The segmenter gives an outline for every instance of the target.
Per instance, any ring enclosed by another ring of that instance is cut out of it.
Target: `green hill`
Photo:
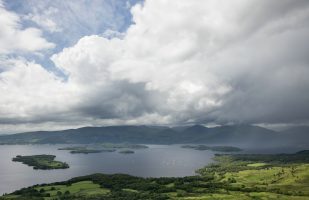
[[[195,126],[183,127],[144,126],[118,126],[96,127],[88,127],[58,131],[43,131],[23,133],[8,135],[4,135],[0,136],[0,144],[53,144],[62,143],[73,144],[82,143],[86,144],[91,143],[128,143],[139,144],[143,143],[152,144],[187,144],[191,143],[200,144],[221,144],[254,146],[263,147],[286,146],[290,145],[301,144],[304,146],[309,146],[309,135],[304,131],[300,133],[292,131],[280,133],[265,128],[249,125],[218,126],[218,127],[209,128],[199,125],[193,125]]]

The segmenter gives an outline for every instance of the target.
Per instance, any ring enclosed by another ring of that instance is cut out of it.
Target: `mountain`
[[[299,126],[295,127],[292,127],[288,129],[284,130],[280,132],[281,137],[286,141],[290,141],[294,146],[299,147],[305,147],[308,145],[309,137],[309,126]]]
[[[309,134],[309,126],[295,126],[297,127],[292,127],[285,130],[281,131],[282,134],[287,134],[287,135],[291,134],[295,134],[295,135],[307,137]]]
[[[259,146],[270,147],[284,145],[284,146],[297,144],[308,145],[308,127],[305,128],[293,129],[283,132],[277,132],[257,126],[249,125],[234,125],[209,128],[199,125],[193,125],[195,126],[177,127],[153,126],[118,126],[96,127],[86,127],[75,129],[71,129],[59,131],[44,131],[21,133],[10,135],[4,135],[0,136],[0,144],[55,144],[60,143],[75,144],[102,143],[136,143],[159,144],[180,144],[189,143],[222,144],[226,144],[244,146],[250,146],[254,145]]]

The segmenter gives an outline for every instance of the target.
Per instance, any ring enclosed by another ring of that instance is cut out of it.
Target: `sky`
[[[197,0],[193,1],[181,0],[65,0],[48,0],[44,1],[28,0],[0,0],[0,134],[39,130],[56,130],[88,126],[127,125],[165,125],[170,126],[196,124],[212,125],[241,124],[254,124],[271,127],[309,124],[309,0],[229,0]]]

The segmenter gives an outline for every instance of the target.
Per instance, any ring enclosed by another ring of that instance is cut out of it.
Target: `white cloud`
[[[38,13],[38,11],[34,11],[34,13],[30,13],[24,16],[23,19],[32,21],[45,30],[46,30],[52,33],[55,32],[61,32],[62,30],[56,23],[52,18],[54,16],[58,14],[59,10],[53,7],[50,7],[42,13]]]
[[[0,22],[1,26],[0,33],[0,54],[6,54],[20,52],[36,52],[41,50],[53,48],[55,45],[45,40],[42,36],[41,30],[34,28],[29,28],[23,29],[20,23],[21,19],[18,15],[5,9],[2,2],[0,0]]]
[[[21,58],[18,59],[7,59],[0,61],[0,66],[5,66],[9,68],[1,73],[0,74],[0,92],[1,96],[0,103],[0,112],[1,120],[6,121],[6,123],[15,123],[19,121],[23,122],[37,120],[44,118],[54,117],[58,114],[65,113],[76,100],[71,90],[74,88],[68,88],[67,85],[54,75],[45,70],[42,66],[32,62],[29,62]],[[63,100],[67,98],[67,102]],[[51,115],[55,114],[55,116]]]
[[[213,0],[179,1],[148,0],[142,5],[137,5],[132,8],[134,22],[122,37],[115,37],[94,35],[81,38],[74,46],[65,49],[51,57],[56,66],[67,74],[68,80],[63,82],[34,63],[15,64],[12,70],[5,69],[0,80],[6,80],[6,85],[0,82],[1,94],[9,94],[1,103],[0,113],[14,119],[27,120],[31,123],[55,122],[61,120],[73,125],[77,123],[97,125],[106,124],[157,124],[206,123],[297,123],[309,120],[308,104],[309,98],[308,88],[309,62],[307,54],[309,47],[307,40],[309,33],[309,2],[288,0],[272,2],[265,0],[247,1],[243,0],[223,1]],[[30,97],[23,102],[17,97]],[[28,73],[28,79],[18,79]]]
[[[53,55],[51,58],[58,67],[68,74],[70,82],[83,85],[94,85],[103,83],[109,81],[108,73],[107,68],[109,64],[115,62],[122,50],[114,47],[122,44],[120,40],[116,38],[111,40],[105,38],[94,35],[92,36],[87,36],[82,38],[78,42],[74,47],[62,49],[64,50],[61,53]]]
[[[101,35],[105,38],[110,39],[114,38],[118,38],[122,39],[125,35],[125,34],[114,30],[108,29]]]
[[[31,21],[35,23],[46,32],[50,39],[62,47],[74,45],[81,37],[88,35],[96,34],[101,35],[108,29],[117,31],[126,29],[130,21],[129,10],[126,4],[126,1],[103,0],[81,0],[77,1],[73,0],[48,0],[44,1],[28,0],[25,2],[21,2],[17,8],[18,12],[22,15],[24,20],[28,20],[27,22]],[[8,1],[7,4],[15,4]]]
[[[145,83],[145,91],[151,92],[155,91],[164,97],[159,101],[164,105],[156,106],[156,111],[160,116],[171,115],[171,123],[185,121],[214,121],[221,123],[229,121],[240,122],[264,122],[263,116],[268,115],[270,121],[279,122],[283,120],[278,115],[279,111],[287,105],[291,106],[297,102],[287,101],[276,106],[276,100],[272,94],[285,95],[284,88],[279,85],[287,81],[287,76],[292,70],[298,73],[298,77],[308,74],[308,69],[298,65],[292,58],[299,57],[307,64],[304,53],[306,44],[301,46],[303,52],[292,52],[288,46],[295,47],[295,41],[305,41],[308,34],[308,3],[302,1],[297,4],[286,1],[276,4],[266,1],[254,1],[250,2],[239,0],[229,2],[223,1],[172,1],[148,0],[143,5],[137,5],[132,8],[134,23],[128,30],[123,40],[114,39],[108,40],[95,36],[84,38],[76,45],[53,57],[56,65],[63,68],[70,73],[84,77],[90,75],[87,80],[100,81],[105,80],[109,83],[113,81],[126,80],[132,83]],[[299,86],[297,82],[290,86],[291,92]],[[283,76],[277,77],[268,74],[279,74],[284,69]],[[266,100],[254,101],[261,94]],[[271,113],[267,102],[271,102],[273,108]],[[303,115],[294,120],[300,120],[308,116]],[[251,84],[245,83],[250,75]],[[304,83],[304,89],[308,87],[308,82]],[[82,62],[77,55],[83,55]],[[287,55],[291,63],[287,64]],[[255,8],[251,13],[247,10]],[[88,45],[80,45],[86,41]],[[248,101],[238,105],[241,101]],[[269,88],[264,88],[267,83]],[[303,89],[298,93],[304,93]]]

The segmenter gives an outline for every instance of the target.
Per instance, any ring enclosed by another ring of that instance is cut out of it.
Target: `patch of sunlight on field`
[[[309,197],[299,196],[294,196],[284,195],[266,192],[254,192],[248,193],[234,192],[230,192],[227,194],[208,194],[200,196],[192,197],[178,197],[174,199],[185,200],[256,200],[280,200],[309,200]]]
[[[246,166],[253,167],[261,167],[267,165],[266,163],[251,163],[253,164],[249,164]]]
[[[230,176],[233,177],[238,182],[236,183],[249,184],[265,184],[265,183],[269,184],[273,182],[273,181],[277,181],[279,179],[278,174],[280,174],[282,170],[282,168],[280,167],[271,167],[273,168],[254,170],[245,170],[238,172],[234,173],[230,173],[229,177]]]
[[[130,192],[138,193],[138,190],[131,189],[125,188],[126,189],[122,189],[123,191]]]
[[[45,191],[45,193],[49,193],[51,197],[47,197],[44,199],[53,199],[53,197],[57,196],[57,192],[61,192],[63,194],[67,191],[69,191],[70,194],[77,194],[82,196],[91,195],[106,194],[110,192],[108,189],[101,188],[99,184],[96,184],[91,181],[82,181],[69,185],[62,185],[46,186],[34,188],[39,191],[42,189],[46,190]]]

